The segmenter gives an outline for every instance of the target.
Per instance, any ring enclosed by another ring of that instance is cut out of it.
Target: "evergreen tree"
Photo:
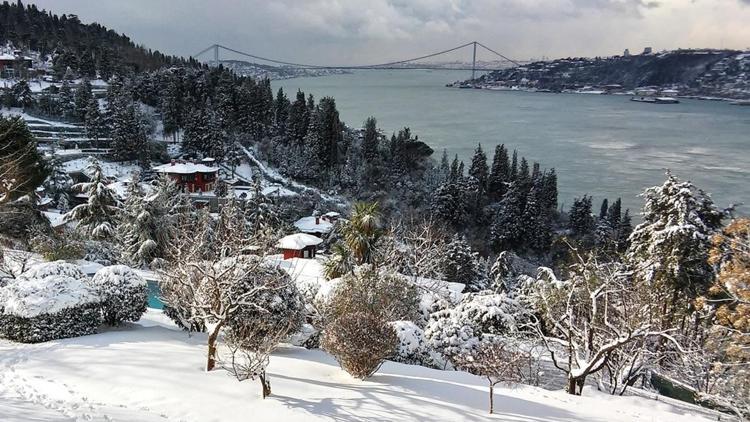
[[[618,227],[618,235],[617,248],[618,252],[623,252],[628,249],[630,236],[633,230],[630,214],[629,216],[629,209],[627,209],[623,215]]]
[[[599,217],[597,217],[601,220],[605,220],[607,219],[607,215],[609,208],[608,199],[604,198],[601,204],[600,208]]]
[[[13,100],[14,104],[11,106],[21,107],[24,109],[31,107],[34,103],[34,99],[30,88],[27,81],[24,79],[15,84],[11,89],[11,93]]]
[[[463,220],[463,211],[464,205],[462,202],[462,195],[456,183],[449,180],[439,186],[432,195],[431,210],[432,214],[440,220],[455,226],[459,225]]]
[[[518,151],[514,150],[512,156],[511,164],[510,169],[510,174],[509,181],[510,181],[514,182],[518,180],[518,161],[517,152]]]
[[[441,183],[446,181],[449,180],[451,171],[450,165],[448,157],[447,151],[448,150],[444,149],[441,159],[439,169]]]
[[[85,121],[86,114],[89,103],[93,98],[91,85],[87,78],[83,80],[76,89],[74,97],[74,117],[80,121]]]
[[[500,203],[496,214],[490,228],[490,237],[489,242],[494,251],[501,251],[516,248],[520,243],[523,235],[524,227],[522,219],[523,217],[522,196],[518,182],[512,182],[509,185]]]
[[[481,144],[478,144],[473,157],[469,170],[469,176],[473,177],[477,181],[479,190],[478,193],[478,199],[483,198],[486,192],[489,172],[486,155],[482,149]],[[480,204],[477,204],[478,209]]]
[[[343,125],[339,119],[339,114],[336,108],[335,100],[330,97],[324,97],[320,102],[317,120],[319,121],[319,131],[320,139],[322,143],[320,153],[320,161],[324,169],[329,170],[334,169],[339,163],[340,148],[343,140],[342,129],[343,131]]]
[[[370,117],[365,121],[364,130],[361,146],[361,159],[365,169],[364,176],[365,185],[370,186],[378,177],[379,155],[379,135],[377,129],[377,123],[375,117]]]
[[[278,89],[276,99],[274,102],[274,125],[278,134],[285,135],[287,131],[287,124],[289,119],[291,103],[285,94],[282,87]]]
[[[86,49],[78,60],[78,72],[82,77],[89,78],[96,78],[96,67],[94,55],[93,51]]]
[[[180,99],[180,88],[176,77],[172,76],[161,92],[161,105],[160,107],[163,125],[163,132],[164,136],[176,135],[181,127],[182,119],[182,105]]]
[[[464,284],[467,292],[475,292],[483,289],[482,279],[480,273],[477,257],[464,237],[455,235],[451,241],[445,247],[444,255],[441,261],[440,271],[446,281]]]
[[[36,188],[46,179],[48,170],[44,161],[38,152],[36,143],[25,121],[19,117],[13,117],[7,118],[0,116],[0,204],[6,203],[27,195],[33,194]]]
[[[99,106],[99,102],[95,98],[91,98],[88,103],[85,115],[85,129],[87,137],[95,141],[94,142],[98,147],[98,140],[105,135],[105,124],[104,117],[101,112]]]
[[[504,145],[498,145],[495,150],[491,170],[488,179],[488,188],[487,186],[488,195],[491,201],[496,201],[500,200],[505,192],[505,186],[510,180],[510,164],[507,151]]]
[[[65,221],[78,221],[77,229],[85,235],[98,240],[106,240],[115,234],[116,222],[116,217],[118,210],[118,203],[114,191],[109,187],[98,160],[93,157],[86,169],[91,181],[74,185],[73,188],[85,193],[88,201],[75,207],[69,212],[64,215]]]
[[[68,194],[73,185],[73,180],[64,169],[62,162],[56,154],[52,150],[52,154],[48,164],[49,174],[43,185],[46,193],[52,200],[55,207],[62,211],[68,211],[70,206],[70,199]]]
[[[308,128],[310,124],[310,112],[306,104],[304,91],[298,90],[295,101],[291,105],[289,111],[288,123],[287,127],[290,132],[291,139],[295,140],[297,144],[301,144],[302,141],[307,133]]]
[[[554,168],[544,173],[544,192],[543,194],[544,198],[544,202],[551,215],[555,215],[557,211],[558,203],[558,197],[557,176]]]
[[[569,213],[569,223],[568,227],[573,237],[584,240],[592,236],[595,226],[595,222],[592,213],[592,197],[585,195],[583,197],[574,199],[574,201]]]
[[[63,82],[59,91],[58,96],[62,113],[65,118],[75,118],[75,110],[74,97],[68,81],[63,81]]]
[[[689,182],[682,182],[669,172],[663,185],[646,189],[644,193],[645,202],[642,214],[643,222],[637,226],[630,237],[630,243],[626,257],[633,267],[636,281],[652,292],[654,299],[663,304],[663,323],[665,328],[670,328],[673,320],[687,314],[695,298],[703,294],[713,281],[713,270],[707,260],[712,238],[721,228],[723,215],[715,206],[709,196],[697,189]]]
[[[524,226],[523,233],[523,238],[527,246],[537,252],[544,252],[548,250],[552,239],[552,231],[550,213],[549,209],[545,204],[543,177],[539,175],[534,181],[531,191],[528,196],[523,215],[522,222]]]

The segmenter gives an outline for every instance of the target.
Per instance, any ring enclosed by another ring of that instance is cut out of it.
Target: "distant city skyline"
[[[238,2],[234,0],[131,0],[127,1],[39,0],[33,4],[58,14],[66,13],[77,14],[84,23],[96,22],[129,36],[136,42],[165,53],[185,56],[192,55],[215,42],[259,55],[286,60],[342,65],[383,62],[431,52],[475,40],[480,41],[508,56],[519,60],[576,56],[605,56],[621,54],[626,48],[635,55],[652,46],[655,51],[680,48],[750,48],[750,0],[373,0],[287,0]],[[483,53],[479,60],[493,60],[492,56]],[[455,59],[470,59],[466,53]]]

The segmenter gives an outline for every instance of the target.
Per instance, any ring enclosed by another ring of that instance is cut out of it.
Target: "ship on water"
[[[668,93],[664,92],[659,95],[658,91],[654,89],[637,89],[634,96],[631,97],[631,101],[638,102],[648,103],[653,104],[678,104],[680,101],[674,97],[665,95]],[[674,91],[670,90],[669,95]]]

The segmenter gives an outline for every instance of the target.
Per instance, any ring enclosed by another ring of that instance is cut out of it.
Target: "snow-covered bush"
[[[398,341],[396,352],[392,360],[403,363],[438,368],[444,368],[446,365],[442,356],[431,348],[424,339],[424,332],[416,323],[409,321],[397,321],[389,323],[395,331]]]
[[[61,262],[54,262],[36,265],[4,287],[0,296],[0,336],[16,341],[32,343],[91,334],[95,333],[101,322],[99,307],[100,298],[87,282],[86,276],[74,265]]]
[[[322,347],[335,358],[343,369],[356,378],[365,379],[372,375],[380,366],[385,359],[392,356],[398,344],[398,339],[393,328],[380,317],[368,312],[352,312],[338,317],[326,327],[321,343]]]
[[[425,339],[431,347],[449,359],[454,356],[467,353],[476,348],[486,336],[510,334],[517,332],[519,324],[527,318],[527,311],[520,303],[504,294],[496,294],[488,292],[481,293],[465,295],[461,302],[453,308],[438,311],[432,314],[425,329]]]
[[[97,271],[91,280],[92,285],[101,299],[101,308],[104,322],[113,326],[129,321],[135,322],[146,312],[148,296],[148,289],[146,281],[132,269],[123,265],[104,267]]]

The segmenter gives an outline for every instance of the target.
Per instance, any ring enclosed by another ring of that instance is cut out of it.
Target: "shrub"
[[[418,317],[420,296],[417,287],[406,278],[395,273],[379,272],[369,265],[363,265],[355,270],[354,274],[349,274],[343,277],[340,282],[336,284],[330,303],[324,308],[324,313],[327,320],[332,321],[343,315],[354,312],[366,312],[376,316],[383,321],[397,321],[404,320],[415,321]]]
[[[95,333],[101,322],[101,316],[99,310],[99,298],[95,291],[88,285],[86,278],[77,266],[65,263],[55,262],[37,265],[10,282],[0,293],[0,336],[19,342],[33,343],[91,334]]]
[[[148,289],[146,281],[129,267],[121,265],[104,267],[97,271],[91,280],[91,284],[101,299],[101,310],[105,324],[114,326],[126,321],[137,322],[146,311],[148,296]]]
[[[321,344],[326,351],[333,355],[343,369],[356,378],[365,379],[372,375],[380,366],[385,359],[393,354],[398,343],[398,339],[393,328],[377,316],[367,312],[355,312],[341,315],[328,325],[324,333]]]
[[[426,342],[424,336],[424,331],[416,324],[410,321],[397,321],[389,323],[396,333],[398,341],[396,352],[392,359],[395,361],[408,364],[425,366],[436,368],[444,368],[446,363],[441,355],[433,350]]]

